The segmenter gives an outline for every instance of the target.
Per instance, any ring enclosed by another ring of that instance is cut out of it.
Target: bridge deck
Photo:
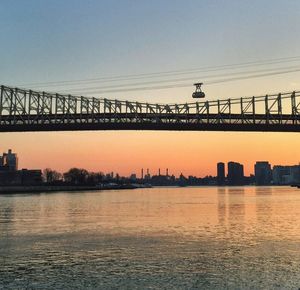
[[[111,113],[101,114],[76,114],[54,115],[45,115],[42,117],[39,115],[19,115],[11,116],[9,115],[0,117],[0,132],[45,131],[67,131],[90,130],[159,130],[182,131],[259,131],[282,132],[300,132],[300,116],[292,116],[287,114],[267,116],[263,114],[251,115],[229,114],[211,114],[207,115],[203,114],[160,114],[158,117],[157,114],[142,113],[138,114],[128,113],[121,113],[117,115]]]
[[[300,92],[294,92],[275,95],[219,100],[180,104],[155,104],[103,99],[81,97],[13,88],[1,85],[0,94],[0,132],[45,131],[97,130],[162,130],[195,131],[262,131],[285,132],[300,132]]]

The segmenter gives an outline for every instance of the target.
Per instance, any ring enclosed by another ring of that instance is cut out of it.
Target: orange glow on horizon
[[[78,167],[85,168],[91,171],[114,172],[127,176],[133,172],[140,176],[141,167],[145,172],[148,167],[151,174],[157,174],[159,167],[163,175],[168,167],[169,173],[178,176],[181,172],[185,175],[194,175],[199,176],[216,175],[216,163],[220,161],[227,163],[229,161],[236,161],[244,164],[245,174],[253,173],[254,162],[264,160],[269,161],[272,165],[285,164],[298,164],[300,160],[299,148],[300,140],[297,133],[253,133],[221,132],[166,132],[144,131],[99,131],[97,132],[23,133],[6,133],[1,135],[1,151],[5,151],[10,148],[19,155],[19,168],[39,168],[43,169],[47,167],[63,172],[72,167]]]

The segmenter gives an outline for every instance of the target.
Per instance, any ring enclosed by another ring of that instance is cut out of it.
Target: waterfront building
[[[18,158],[16,153],[13,153],[10,148],[7,153],[3,153],[3,156],[0,156],[0,186],[18,185],[36,185],[42,183],[42,170],[28,170],[26,169],[18,170]]]
[[[129,178],[130,180],[135,181],[137,180],[137,177],[135,173],[132,173]]]
[[[219,162],[218,164],[217,162],[217,184],[220,185],[225,185],[225,164],[223,162]]]
[[[170,176],[162,175],[155,175],[151,177],[151,180],[149,180],[149,184],[150,183],[156,186],[165,186],[172,185],[172,182],[174,182],[174,180],[172,180]]]
[[[146,180],[150,180],[151,178],[151,176],[148,168],[147,167],[147,172],[144,178]]]
[[[228,181],[228,185],[243,185],[244,183],[244,169],[242,164],[235,162],[231,162],[228,162],[228,173],[227,177]]]
[[[254,167],[255,177],[255,184],[258,185],[267,185],[271,184],[272,178],[272,172],[271,165],[266,161],[257,161]]]
[[[8,168],[9,171],[14,171],[18,170],[18,159],[17,154],[14,153],[13,154],[11,149],[9,149],[7,153],[3,153],[3,155],[1,159],[2,166]]]
[[[291,184],[300,184],[300,165],[293,165],[295,166],[291,166],[290,174],[291,178]]]
[[[288,166],[284,166],[278,165],[273,167],[273,171],[272,173],[273,179],[273,183],[277,185],[287,185],[300,183],[300,165]]]
[[[151,178],[150,174],[146,174],[144,178],[146,180],[150,180]]]
[[[23,170],[13,171],[8,170],[4,171],[0,171],[0,185],[3,186],[9,186],[13,185],[18,186],[23,185],[37,185],[42,183],[42,171],[40,170],[33,170],[21,169]]]

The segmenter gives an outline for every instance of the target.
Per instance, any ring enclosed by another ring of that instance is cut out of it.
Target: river
[[[90,192],[0,195],[0,289],[296,289],[300,288],[300,189],[288,187],[252,187],[205,187],[159,188]]]

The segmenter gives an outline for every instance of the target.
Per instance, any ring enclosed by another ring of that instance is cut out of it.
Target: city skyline
[[[129,176],[125,176],[113,171],[108,173],[101,171],[95,172],[91,172],[83,168],[71,168],[65,172],[59,172],[52,168],[36,169],[18,168],[19,157],[12,149],[9,149],[0,156],[0,186],[24,186],[26,191],[26,186],[45,186],[49,190],[55,190],[55,186],[71,186],[73,190],[80,186],[90,186],[90,189],[108,188],[112,189],[116,188],[148,188],[152,186],[233,186],[255,185],[257,186],[280,185],[286,185],[299,186],[300,182],[300,164],[287,166],[281,165],[272,165],[267,161],[257,161],[254,165],[254,172],[247,176],[244,171],[244,165],[234,161],[229,161],[226,165],[223,161],[216,164],[216,174],[208,176],[200,176],[190,175],[186,176],[182,173],[177,176],[171,172],[168,167],[164,169],[160,168],[155,172],[151,172],[149,168],[141,168],[140,175],[135,171],[131,172]]]
[[[287,167],[291,167],[300,166],[300,163],[284,164],[280,163],[276,164],[272,164],[268,161],[264,159],[265,160],[256,160],[252,167],[253,167],[251,172],[251,168],[247,174],[244,170],[245,164],[230,160],[226,162],[222,161],[219,161],[216,163],[215,172],[211,174],[203,175],[188,174],[184,174],[182,170],[177,174],[171,170],[173,169],[168,167],[150,168],[140,167],[140,170],[131,170],[128,175],[124,175],[120,174],[117,169],[110,171],[106,171],[101,169],[92,171],[90,172],[100,173],[107,175],[116,176],[116,175],[129,178],[132,176],[139,179],[146,179],[153,176],[173,176],[177,177],[184,176],[188,177],[191,176],[199,178],[204,178],[209,176],[213,177],[217,177],[218,183],[220,185],[225,185],[225,179],[228,179],[229,185],[236,183],[231,175],[238,174],[239,176],[238,178],[250,176],[256,176],[265,170],[270,170],[270,173],[274,168]],[[7,153],[0,154],[0,168],[7,165],[7,168],[12,168],[13,171],[18,170],[28,170],[28,168],[33,169],[33,166],[24,167],[19,165],[19,155],[11,149],[7,149]],[[59,173],[63,173],[56,168],[42,167],[41,166],[41,170],[52,169]],[[67,169],[76,168],[82,168],[86,170],[82,165],[77,167],[70,167]],[[257,183],[261,183],[260,182],[256,180]]]
[[[19,168],[52,168],[57,170],[63,172],[72,167],[86,168],[88,170],[93,171],[114,172],[118,171],[121,175],[128,176],[133,172],[140,173],[141,168],[145,169],[149,168],[150,172],[158,172],[158,168],[164,169],[169,167],[169,171],[178,176],[181,172],[185,175],[203,176],[214,175],[216,174],[215,164],[221,161],[227,163],[231,161],[235,161],[244,164],[245,174],[248,175],[253,174],[255,162],[261,160],[268,160],[272,165],[277,164],[285,165],[298,164],[299,162],[293,155],[288,158],[276,158],[272,159],[264,158],[262,153],[260,154],[261,158],[256,158],[253,156],[250,161],[249,158],[232,158],[227,160],[214,158],[213,162],[209,162],[196,164],[192,163],[192,167],[188,165],[184,166],[184,160],[175,167],[173,162],[168,158],[164,165],[160,161],[158,167],[151,164],[153,162],[144,162],[138,161],[135,166],[127,166],[125,168],[117,162],[119,161],[113,162],[110,159],[107,165],[99,157],[99,161],[95,161],[95,156],[92,161],[87,154],[82,156],[89,158],[84,161],[85,158],[79,159],[74,162],[72,162],[62,165],[60,159],[63,159],[64,151],[56,157],[55,153],[51,158],[51,163],[48,158],[39,155],[38,162],[33,159],[31,155],[26,154],[27,151],[20,150],[14,147],[14,149],[21,157],[19,161]],[[143,166],[143,163],[146,163],[151,166]],[[40,152],[43,156],[46,153]],[[4,149],[1,148],[0,153]],[[5,148],[10,148],[7,145]],[[151,156],[153,157],[158,158],[155,156]]]
[[[234,147],[230,139],[222,139],[222,150],[219,149],[219,133],[210,132],[204,134],[209,137],[208,143],[201,140],[202,132],[185,132],[181,133],[171,132],[155,132],[155,144],[148,145],[148,139],[152,132],[141,132],[139,136],[134,136],[136,132],[116,132],[90,132],[84,133],[94,140],[93,144],[85,142],[81,137],[81,133],[74,132],[54,133],[9,133],[15,137],[16,142],[12,145],[10,140],[2,140],[1,150],[12,147],[22,156],[20,160],[20,167],[55,168],[61,172],[71,167],[83,167],[93,171],[101,170],[109,172],[118,170],[121,174],[128,174],[142,167],[154,169],[167,167],[177,174],[183,173],[189,175],[212,175],[215,171],[214,164],[220,161],[226,162],[234,160],[245,165],[245,173],[250,174],[253,170],[253,164],[258,160],[267,160],[272,164],[281,164],[286,165],[300,162],[297,154],[300,143],[297,133],[285,133],[297,148],[286,150],[286,138],[279,138],[284,133],[258,133],[262,135],[270,135],[271,141],[262,143],[261,139],[251,139],[250,151],[245,145],[250,142],[247,137],[257,133],[224,133],[230,136],[236,135],[240,137],[236,141]],[[24,142],[23,137],[34,135],[35,139],[34,145]],[[119,149],[119,144],[122,144],[122,154],[116,154]],[[181,142],[181,147],[172,145]],[[64,134],[68,138],[61,138]],[[201,138],[194,138],[197,134]],[[48,138],[43,138],[46,134]],[[127,140],[129,135],[131,140]],[[168,146],[169,141],[172,146]]]

